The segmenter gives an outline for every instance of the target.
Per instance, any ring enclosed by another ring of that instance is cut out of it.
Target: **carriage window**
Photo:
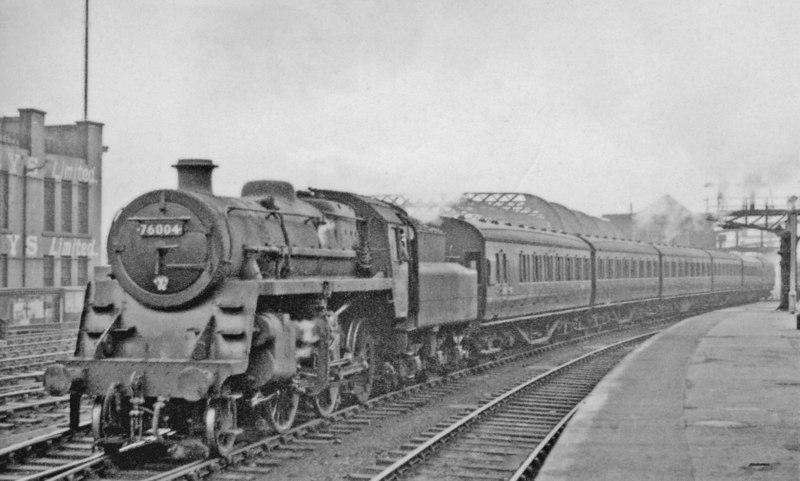
[[[549,281],[550,279],[549,268],[550,270],[549,263],[549,256],[545,255],[541,257],[541,266],[542,270],[540,279],[543,281]]]
[[[530,282],[531,280],[531,256],[527,254],[523,254],[524,266],[523,273],[525,281],[526,282]]]
[[[533,282],[533,260],[534,256],[533,254],[529,254],[528,256],[527,254],[527,281],[529,282]]]
[[[534,280],[534,259],[535,255],[531,254],[527,254],[527,282],[533,282]]]
[[[488,285],[494,285],[495,283],[495,277],[494,273],[492,269],[491,262],[488,258],[485,261]]]
[[[502,250],[501,252],[496,254],[495,258],[496,264],[496,276],[497,282],[501,284],[508,283],[508,265],[506,255]]]
[[[396,260],[402,263],[408,261],[409,258],[407,237],[404,229],[398,228],[394,228],[395,237],[396,255]]]
[[[533,277],[535,276],[534,269],[534,262],[535,256],[534,254],[530,254],[526,257],[528,257],[528,282],[534,282],[535,278]]]
[[[561,281],[562,279],[562,257],[560,256],[556,256],[555,259],[555,263],[554,280],[557,281]]]
[[[573,272],[572,273],[573,265],[572,258],[566,256],[565,261],[565,275],[564,280],[568,281],[572,280],[572,276]]]

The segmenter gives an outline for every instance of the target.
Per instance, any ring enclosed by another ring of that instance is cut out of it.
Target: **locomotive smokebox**
[[[178,189],[211,195],[213,195],[212,186],[212,170],[217,167],[211,160],[205,159],[180,159],[174,166],[178,172]]]

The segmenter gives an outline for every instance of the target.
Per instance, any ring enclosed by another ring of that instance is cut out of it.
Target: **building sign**
[[[46,236],[28,235],[24,243],[20,234],[1,234],[0,239],[0,254],[5,254],[12,258],[22,257],[22,252],[24,248],[26,257],[52,256],[57,257],[97,257],[99,245],[94,237]]]
[[[49,157],[45,160],[30,156],[26,156],[4,148],[0,153],[0,169],[5,170],[13,174],[22,175],[26,167],[29,176],[53,178],[57,181],[70,181],[94,185],[98,183],[97,176],[97,167],[88,165],[83,159],[73,158],[63,158]]]
[[[97,184],[96,173],[96,166],[88,167],[85,162],[79,159],[52,159],[42,168],[44,177],[52,177],[57,181],[64,181],[81,182],[91,184]]]
[[[13,174],[22,175],[25,164],[24,156],[11,150],[3,149],[0,153],[0,169],[5,170]]]

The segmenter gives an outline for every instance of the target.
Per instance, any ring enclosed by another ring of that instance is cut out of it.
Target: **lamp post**
[[[789,205],[788,220],[788,224],[790,232],[790,255],[789,272],[790,276],[789,285],[788,306],[790,314],[795,314],[797,297],[796,286],[797,240],[797,225],[796,208],[797,196],[793,196],[788,199]]]

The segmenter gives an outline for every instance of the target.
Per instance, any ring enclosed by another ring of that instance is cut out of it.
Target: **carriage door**
[[[391,257],[393,285],[392,289],[394,308],[396,317],[404,317],[408,316],[409,299],[409,240],[410,230],[407,226],[389,224],[389,237]]]

